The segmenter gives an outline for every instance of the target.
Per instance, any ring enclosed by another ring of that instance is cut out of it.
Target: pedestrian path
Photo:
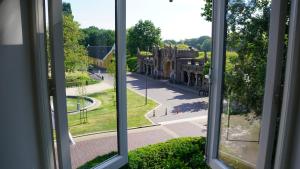
[[[101,82],[96,84],[85,86],[86,92],[86,94],[90,94],[100,92],[108,89],[112,89],[114,87],[108,83],[104,81]],[[79,92],[77,87],[72,87],[70,88],[66,88],[66,95],[69,96],[77,96]]]
[[[128,147],[129,151],[141,147],[148,145],[167,141],[167,140],[180,137],[201,136],[206,137],[206,130],[207,118],[199,119],[181,122],[179,121],[173,123],[156,126],[134,129],[128,129]],[[111,133],[106,133],[80,137],[74,139],[76,144],[71,146],[72,168],[76,168],[100,155],[106,154],[113,151],[117,152],[117,132],[109,132]]]

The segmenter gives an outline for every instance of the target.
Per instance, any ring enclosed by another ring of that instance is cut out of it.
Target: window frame
[[[53,91],[54,111],[59,113],[54,113],[55,119],[55,123],[57,147],[57,159],[58,167],[62,169],[70,169],[71,167],[70,146],[68,132],[66,106],[66,97],[64,67],[63,33],[62,8],[62,0],[49,0],[48,6],[49,8],[49,25],[52,72],[53,80],[52,80],[54,92]],[[118,155],[115,156],[94,167],[96,169],[101,169],[120,168],[128,162],[127,126],[127,119],[126,74],[126,0],[115,0],[115,25],[116,33],[115,37],[116,43],[116,75],[117,83],[116,81],[117,89],[117,129],[118,151]]]
[[[278,108],[279,101],[278,93],[280,86],[280,81],[281,73],[277,73],[281,71],[282,61],[281,61],[283,54],[282,50],[284,41],[283,34],[284,36],[284,28],[280,25],[286,25],[284,23],[286,15],[286,4],[285,0],[272,0],[271,3],[272,10],[271,10],[269,35],[270,34],[268,50],[268,57],[266,71],[263,109],[260,142],[258,156],[258,160],[256,166],[258,168],[271,168],[271,160],[274,152],[273,147],[275,140],[275,127],[273,127],[276,123],[276,114],[280,111]],[[214,169],[225,169],[230,168],[222,161],[218,159],[218,154],[220,134],[220,128],[222,108],[223,83],[224,79],[223,75],[225,63],[225,53],[226,49],[225,45],[226,33],[226,12],[227,0],[225,1],[213,0],[213,20],[212,35],[213,39],[211,76],[210,79],[210,91],[208,117],[206,155],[207,164]]]
[[[276,149],[274,169],[291,168],[290,163],[290,159],[292,151],[291,143],[295,140],[293,128],[295,123],[297,123],[295,120],[299,111],[298,97],[299,93],[299,78],[294,78],[299,76],[299,57],[300,53],[299,49],[300,41],[299,39],[300,35],[299,28],[300,30],[300,14],[299,7],[300,9],[300,4],[298,0],[291,0],[290,19],[289,31],[288,48],[286,66],[285,76],[283,97],[279,129],[278,140]]]

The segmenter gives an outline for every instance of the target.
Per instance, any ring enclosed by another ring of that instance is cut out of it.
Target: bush
[[[137,57],[135,56],[129,56],[127,59],[127,65],[130,72],[135,72],[137,69]]]
[[[173,139],[166,142],[147,146],[142,148],[137,149],[129,152],[129,161],[127,165],[121,168],[124,169],[154,169],[158,168],[169,169],[206,169],[210,168],[206,164],[204,158],[205,142],[205,138],[193,137],[183,138]],[[90,163],[98,164],[104,161],[103,156],[99,156],[93,160],[84,165],[84,166]]]
[[[72,87],[82,85],[94,84],[99,82],[100,81],[91,78],[87,72],[84,72],[76,71],[74,72],[66,72],[66,87]]]

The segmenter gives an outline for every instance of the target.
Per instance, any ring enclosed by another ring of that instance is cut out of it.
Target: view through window
[[[176,166],[188,166],[201,165],[206,166],[204,159],[204,148],[206,132],[209,88],[209,72],[211,60],[211,24],[209,16],[205,16],[205,2],[194,0],[188,2],[181,0],[172,2],[157,0],[127,0],[127,77],[127,108],[128,130],[128,145],[129,151],[175,139],[172,144],[179,142],[183,145],[165,154],[175,154],[172,158],[177,158],[175,152],[180,150],[186,146],[192,147],[178,155]],[[116,68],[115,43],[115,2],[110,0],[103,1],[95,0],[82,1],[68,0],[63,0],[63,26],[67,114],[72,168],[90,168],[112,157],[118,153],[117,123]],[[151,161],[149,163],[139,164],[138,168],[160,167],[168,165],[163,159],[156,164]],[[184,158],[190,154],[191,160]]]

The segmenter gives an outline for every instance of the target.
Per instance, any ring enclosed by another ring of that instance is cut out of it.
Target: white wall
[[[0,0],[0,85],[0,135],[0,168],[11,169],[19,168],[26,169],[41,169],[40,160],[38,135],[37,116],[37,107],[35,99],[34,75],[33,68],[32,40],[29,28],[29,12],[30,8],[29,4],[29,0]]]

